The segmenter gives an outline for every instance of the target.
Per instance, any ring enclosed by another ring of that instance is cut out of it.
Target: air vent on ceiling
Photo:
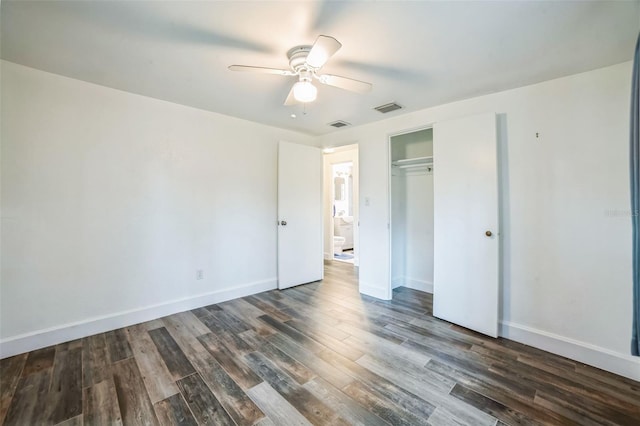
[[[402,108],[402,106],[394,102],[386,104],[374,108],[374,109],[382,113],[388,113]]]
[[[349,125],[351,124],[346,122],[340,120],[336,121],[328,124],[333,127],[338,128],[344,127]]]

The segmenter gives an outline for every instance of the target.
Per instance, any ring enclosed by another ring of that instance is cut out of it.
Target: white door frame
[[[329,260],[333,261],[334,247],[333,239],[334,227],[334,220],[332,212],[333,200],[335,196],[332,177],[333,165],[352,162],[353,166],[353,191],[352,198],[354,224],[353,222],[354,256],[354,266],[359,266],[359,153],[359,144],[355,143],[339,147],[331,148],[335,152],[325,153],[324,179],[326,191],[325,196],[326,205],[323,206],[323,212],[328,215],[327,229],[325,231],[325,237],[330,234],[327,246],[329,250]],[[326,160],[327,157],[342,151],[355,151],[355,155],[348,159],[342,159],[334,161]]]

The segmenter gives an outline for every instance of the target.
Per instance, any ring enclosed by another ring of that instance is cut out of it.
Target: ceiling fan
[[[320,35],[312,46],[306,45],[294,47],[287,52],[290,69],[280,69],[240,65],[232,65],[227,68],[233,71],[239,71],[281,75],[286,76],[298,76],[298,81],[293,86],[284,102],[286,106],[300,102],[305,103],[314,101],[317,96],[317,89],[312,82],[316,79],[319,83],[359,93],[368,93],[372,88],[373,84],[345,77],[328,74],[320,74],[319,72],[331,56],[335,54],[342,46],[334,37]]]

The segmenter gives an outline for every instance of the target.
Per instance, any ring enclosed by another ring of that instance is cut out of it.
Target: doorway
[[[349,162],[332,164],[333,198],[333,206],[332,210],[333,224],[333,260],[349,263],[354,263],[354,258],[353,251],[354,247],[353,228],[353,162]]]
[[[337,148],[324,149],[324,205],[323,209],[325,220],[325,237],[325,260],[349,263],[357,266],[359,261],[358,246],[358,145],[354,144]]]
[[[433,164],[433,128],[426,128],[392,136],[389,143],[390,163],[390,257],[391,261],[390,278],[392,289],[401,286],[433,294],[434,261],[434,207]]]

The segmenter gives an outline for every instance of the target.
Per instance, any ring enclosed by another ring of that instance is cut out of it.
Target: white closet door
[[[496,114],[482,114],[434,124],[434,316],[496,338],[498,331],[499,276],[499,240]]]
[[[319,148],[296,144],[280,142],[278,161],[278,288],[282,289],[305,283],[323,279],[322,200],[322,156]]]

